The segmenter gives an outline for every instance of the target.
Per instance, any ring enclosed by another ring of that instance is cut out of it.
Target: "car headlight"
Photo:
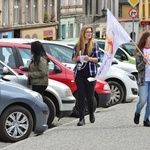
[[[126,73],[129,78],[134,81],[136,81],[136,79],[134,75],[127,73]]]
[[[65,92],[65,96],[72,96],[72,93],[70,89],[66,89]]]
[[[103,89],[106,90],[110,90],[110,87],[108,83],[106,84],[105,84]]]

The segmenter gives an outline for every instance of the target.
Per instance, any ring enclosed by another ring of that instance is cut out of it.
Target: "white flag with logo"
[[[131,40],[130,36],[129,36],[121,25],[109,10],[108,8],[107,11],[107,19],[106,36],[105,47],[104,51],[105,51],[101,66],[100,67],[96,76],[96,79],[98,79],[104,76],[105,76],[105,75],[109,69],[112,63],[112,62],[114,55],[121,44],[126,43],[131,41]]]

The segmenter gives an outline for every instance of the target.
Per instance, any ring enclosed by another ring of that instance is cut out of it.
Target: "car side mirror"
[[[7,67],[3,67],[3,74],[8,74],[9,71]]]
[[[119,63],[115,60],[113,60],[112,63],[112,65],[118,64]]]
[[[62,72],[61,68],[57,65],[55,63],[54,70],[56,73],[61,73]]]
[[[124,55],[120,55],[122,56],[120,57],[122,61],[125,60],[127,60],[125,56]]]

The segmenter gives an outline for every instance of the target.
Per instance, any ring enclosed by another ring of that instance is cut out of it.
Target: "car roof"
[[[36,39],[22,38],[2,38],[4,39],[0,39],[0,42],[5,42],[9,43],[7,42],[12,43],[25,44],[29,44],[29,46],[32,42],[36,41],[40,41],[42,43],[56,44],[59,45],[66,46],[70,48],[72,48],[72,47],[64,43],[62,43],[58,41],[52,41],[46,40]]]
[[[25,44],[16,43],[6,42],[0,42],[0,46],[9,46],[13,47],[11,46],[15,47],[19,47],[30,48],[32,46]]]

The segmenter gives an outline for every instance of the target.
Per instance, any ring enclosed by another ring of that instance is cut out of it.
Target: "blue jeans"
[[[141,113],[141,111],[145,104],[146,104],[146,107],[144,120],[149,119],[150,113],[150,81],[145,81],[145,85],[143,86],[139,86],[139,100],[136,107],[136,113],[139,114]]]

